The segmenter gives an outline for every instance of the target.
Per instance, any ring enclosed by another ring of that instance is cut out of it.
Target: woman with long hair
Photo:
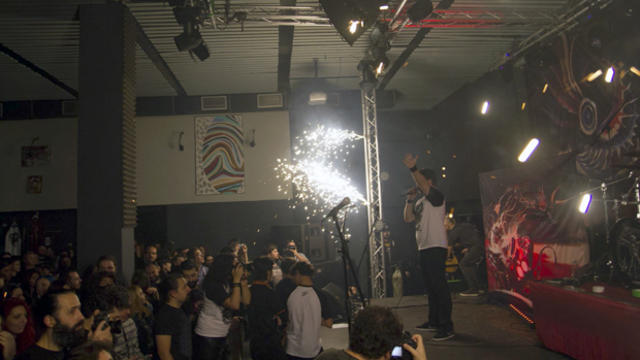
[[[245,271],[243,265],[237,262],[235,256],[226,254],[217,256],[203,282],[203,288],[205,296],[203,308],[199,315],[195,330],[196,335],[195,344],[198,351],[198,359],[206,360],[227,359],[229,352],[227,344],[227,337],[232,320],[232,312],[240,309],[241,302],[247,306],[250,302],[250,294]]]
[[[145,355],[153,354],[154,350],[153,321],[154,321],[152,312],[153,308],[147,299],[141,287],[136,285],[133,285],[128,288],[131,316],[134,321],[138,331],[138,341],[141,352]]]
[[[30,308],[24,300],[17,298],[9,298],[2,302],[2,317],[4,321],[2,323],[2,330],[6,331],[14,337],[16,346],[16,354],[18,355],[36,342],[35,329],[33,319],[31,315]]]

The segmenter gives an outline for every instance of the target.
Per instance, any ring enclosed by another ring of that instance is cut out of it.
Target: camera
[[[292,250],[296,250],[296,246],[292,245],[288,246],[288,249],[294,251]]]
[[[112,334],[118,334],[122,332],[122,322],[119,320],[110,320],[107,311],[102,311],[94,317],[93,323],[91,328],[93,332],[96,330],[99,323],[105,320],[105,325],[108,325]]]
[[[403,349],[402,344],[407,344],[415,349],[417,347],[417,343],[411,338],[411,334],[405,331],[402,336],[402,341],[400,345],[396,345],[393,349],[391,355],[391,359],[396,359],[411,360],[413,359],[413,355]]]

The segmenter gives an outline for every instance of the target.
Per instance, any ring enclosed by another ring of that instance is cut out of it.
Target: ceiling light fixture
[[[372,25],[375,23],[380,12],[379,4],[377,1],[365,0],[321,0],[319,1],[329,20],[344,40],[351,45]]]
[[[489,107],[489,101],[484,101],[484,102],[481,109],[481,114],[484,115],[488,113]]]
[[[518,161],[522,163],[526,162],[532,154],[536,149],[540,142],[538,138],[532,138],[522,151],[518,157]]]
[[[587,75],[586,79],[588,82],[592,82],[593,81],[602,75],[603,73],[601,69],[597,69],[599,70],[593,72],[588,75]]]
[[[613,67],[609,67],[607,70],[605,77],[605,82],[610,83],[612,82],[615,75],[615,70]]]

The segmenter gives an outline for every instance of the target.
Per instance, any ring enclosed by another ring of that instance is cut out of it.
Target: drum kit
[[[608,281],[617,280],[627,285],[640,285],[640,164],[613,165],[617,168],[624,168],[627,172],[626,176],[607,182],[602,182],[599,188],[602,195],[603,212],[604,218],[605,250],[595,264],[596,275],[604,275]],[[608,192],[615,183],[623,186],[622,191],[618,191],[616,196],[609,198]],[[611,224],[609,210],[613,210],[613,227]],[[633,153],[634,156],[640,156],[640,154]]]

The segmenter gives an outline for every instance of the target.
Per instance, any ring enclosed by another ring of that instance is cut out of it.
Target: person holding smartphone
[[[395,314],[388,307],[374,306],[368,306],[359,312],[354,320],[349,339],[349,346],[346,350],[328,349],[319,355],[315,360],[377,360],[401,358],[404,351],[411,354],[414,360],[423,360],[427,359],[422,337],[414,334],[411,338],[412,345],[403,341],[403,326]]]

